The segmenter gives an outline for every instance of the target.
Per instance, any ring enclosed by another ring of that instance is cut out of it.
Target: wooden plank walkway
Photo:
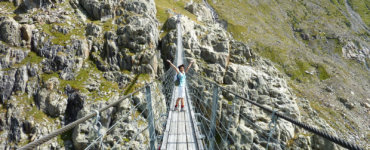
[[[169,116],[167,119],[166,129],[164,133],[164,136],[163,141],[160,148],[162,150],[198,150],[203,149],[203,145],[201,146],[198,144],[200,140],[198,140],[196,132],[195,128],[197,128],[197,127],[192,120],[195,120],[192,110],[188,105],[189,104],[188,99],[185,98],[184,101],[185,107],[185,111],[175,111],[174,108],[176,102],[177,96],[177,87],[174,87],[173,97],[172,98],[170,108]]]

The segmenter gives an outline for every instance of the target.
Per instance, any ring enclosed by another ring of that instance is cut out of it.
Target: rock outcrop
[[[122,96],[131,92],[164,73],[168,66],[162,62],[167,59],[174,60],[177,40],[176,26],[178,13],[182,14],[180,18],[185,57],[186,61],[197,60],[192,71],[211,79],[227,88],[264,106],[278,110],[285,115],[314,124],[334,135],[339,134],[330,120],[321,118],[322,112],[317,111],[316,103],[296,96],[297,91],[291,88],[291,82],[281,71],[290,70],[289,66],[283,66],[277,70],[276,64],[258,55],[265,53],[276,54],[268,47],[261,48],[253,41],[247,43],[238,41],[241,37],[229,32],[243,28],[236,23],[230,22],[229,29],[226,20],[218,20],[216,12],[206,1],[188,3],[178,2],[170,3],[178,8],[170,10],[164,1],[156,4],[154,0],[36,0],[9,0],[1,2],[0,15],[0,149],[17,149],[29,142],[48,134],[117,100]],[[147,104],[144,91],[140,91],[128,99],[124,99],[122,103],[99,114],[99,121],[95,118],[86,121],[75,128],[39,147],[41,149],[84,149],[100,135],[109,132],[104,138],[103,146],[108,149],[118,149],[123,146],[129,149],[145,149],[150,135],[146,130],[148,113],[146,110]],[[236,100],[235,114],[230,113],[229,103],[235,97],[225,92],[219,92],[219,123],[231,124],[229,130],[222,131],[219,136],[232,135],[230,149],[264,149],[267,144],[267,140],[262,133],[267,132],[270,119],[270,114],[249,104],[241,99]],[[287,36],[298,37],[296,43],[311,45],[314,41],[325,37],[328,51],[334,51],[341,57],[358,61],[368,67],[370,58],[368,45],[361,36],[354,40],[346,40],[341,33],[326,35],[319,30],[317,35],[291,25],[297,35],[288,33]],[[279,119],[276,132],[271,136],[296,149],[341,149],[321,137],[309,135],[289,122]],[[161,134],[164,129],[163,113],[167,110],[165,94],[160,91],[162,82],[155,82],[150,86],[159,88],[152,91],[154,115],[158,122],[155,127],[156,133]],[[369,113],[368,100],[364,103],[352,102],[347,95],[335,95],[338,91],[347,87],[336,88],[333,83],[334,88],[327,86],[323,87],[330,97],[334,95],[339,104],[349,110]],[[195,78],[189,81],[193,88],[202,90],[205,99],[197,102],[210,110],[212,87]],[[330,70],[326,71],[322,64],[310,63],[308,68],[304,62],[299,68],[313,76],[336,71]],[[275,21],[289,20],[291,12],[283,10],[283,19],[271,13]],[[270,141],[271,149],[284,149],[277,141]],[[247,28],[248,34],[252,31],[262,32],[260,27],[252,26]],[[283,40],[272,37],[273,42],[280,46]],[[338,117],[350,122],[349,117],[341,113]],[[358,128],[354,126],[346,127],[353,136],[352,130]],[[252,2],[248,1],[248,5],[258,6],[260,2]],[[330,45],[345,42],[341,47]],[[268,25],[264,24],[269,32],[274,32]],[[306,71],[314,67],[314,73]],[[112,130],[108,131],[112,125],[117,125]],[[354,136],[354,140],[365,138]],[[302,115],[307,115],[312,118],[306,119]],[[257,124],[261,129],[256,128],[252,124]],[[309,2],[310,7],[317,6]],[[99,148],[97,143],[93,148]],[[256,13],[248,10],[251,14]],[[295,75],[300,73],[291,72]],[[310,82],[312,78],[307,77]]]
[[[6,17],[1,17],[0,20],[0,32],[2,33],[0,37],[0,40],[4,41],[4,42],[9,44],[13,46],[20,46],[21,40],[21,33],[20,26],[14,19]]]

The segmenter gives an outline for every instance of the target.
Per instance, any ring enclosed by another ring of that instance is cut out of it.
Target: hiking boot
[[[183,107],[182,106],[180,111],[185,111],[185,108]]]
[[[174,111],[178,111],[178,107],[176,107],[175,106]]]

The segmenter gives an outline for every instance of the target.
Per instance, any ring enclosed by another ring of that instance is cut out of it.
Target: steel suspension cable
[[[101,135],[90,144],[90,145],[85,148],[85,150],[86,150],[90,149],[94,144],[95,146],[95,144],[98,140],[102,138],[106,135],[117,125],[124,119],[126,119],[125,116],[123,118],[122,116],[120,120],[119,118],[119,120],[114,123],[116,124],[114,124],[107,130],[105,134]],[[127,114],[131,114],[133,110],[139,107],[140,106],[138,105],[142,103],[138,103],[138,104],[137,104],[132,108],[130,110]]]
[[[290,117],[281,113],[282,112],[276,112],[276,116],[294,124],[308,131],[318,135],[322,137],[339,145],[348,149],[358,150],[362,150],[364,149],[359,147],[359,146],[344,140],[338,137],[332,135],[324,131],[320,130],[317,128],[306,124]],[[232,91],[221,86],[217,83],[208,79],[204,78],[204,77],[199,75],[199,74],[194,73],[194,75],[190,74],[190,76],[202,78],[209,83],[213,84],[217,86],[222,89],[222,90],[232,94],[239,97],[240,98],[270,113],[274,112],[273,111],[273,110],[269,108],[251,100],[247,98],[240,96],[239,94]]]
[[[19,150],[27,150],[36,148],[37,146],[42,144],[63,133],[70,130],[79,124],[97,115],[97,112],[93,112],[93,113],[87,115],[65,126],[61,128],[56,130],[49,134],[29,143],[26,145],[20,148]],[[154,83],[156,79],[155,80],[147,84],[131,93],[108,105],[98,110],[99,113],[105,111],[111,107],[115,106],[122,102],[123,100],[132,96],[132,95],[137,93],[143,90],[145,90],[145,87]],[[161,80],[164,75],[165,77],[167,73],[171,71],[168,70],[166,73],[159,77],[157,78]]]

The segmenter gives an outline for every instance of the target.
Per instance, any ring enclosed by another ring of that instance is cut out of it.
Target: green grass
[[[55,44],[63,46],[66,46],[73,36],[76,38],[84,38],[85,31],[85,27],[83,25],[75,23],[75,27],[70,30],[67,34],[64,34],[60,32],[53,30],[53,26],[56,25],[67,27],[69,27],[71,26],[65,23],[54,23],[52,24],[45,24],[41,25],[42,29],[42,31],[53,37],[48,37],[50,38],[52,43]]]
[[[140,74],[136,75],[129,85],[125,88],[124,95],[125,95],[129,94],[133,92],[137,89],[142,88],[144,86],[144,82],[149,82],[150,80],[150,75],[148,74]]]
[[[1,10],[0,12],[11,12],[8,16],[12,17],[17,16],[15,15],[17,14],[13,13],[16,9],[16,8],[12,2],[4,1],[0,1],[0,6]],[[3,14],[2,15],[3,17]]]
[[[317,68],[318,72],[318,78],[321,80],[325,80],[331,77],[331,76],[326,70],[324,65],[320,64],[319,64]]]
[[[27,106],[31,105],[34,101],[34,97],[33,96],[29,97],[28,96],[27,94],[23,94],[21,95],[14,95],[14,98],[17,100],[18,104],[22,104],[26,106]]]
[[[310,101],[310,106],[317,112],[319,117],[325,120],[332,128],[336,130],[344,133],[345,131],[349,131],[348,130],[353,132],[351,125],[357,127],[350,118],[346,117],[342,117],[341,112],[339,112],[327,107],[323,107],[322,104],[319,103],[315,101]],[[343,119],[345,119],[349,122],[347,122]]]
[[[94,24],[97,25],[101,26],[103,31],[108,32],[106,31],[111,31],[116,32],[118,28],[118,25],[114,23],[115,18],[110,18],[112,19],[109,19],[103,22],[94,20],[89,20],[89,22]]]
[[[48,116],[43,112],[36,107],[38,106],[34,106],[36,105],[31,106],[34,102],[34,98],[33,96],[29,97],[28,96],[27,94],[24,94],[20,95],[15,95],[14,98],[16,99],[17,103],[24,106],[26,110],[21,112],[24,116],[26,120],[31,120],[32,117],[34,121],[38,123],[44,122],[45,120],[49,122],[54,122],[55,119]]]
[[[64,145],[64,141],[71,140],[72,140],[73,130],[74,129],[72,129],[64,133],[62,133],[62,134],[57,136],[57,141],[59,145]]]
[[[43,57],[38,56],[35,52],[31,51],[30,51],[26,57],[26,58],[21,61],[20,63],[16,64],[15,64],[11,67],[17,68],[23,66],[27,64],[37,64],[41,63],[41,62],[43,59]]]
[[[241,25],[230,23],[228,25],[228,30],[231,34],[232,32],[233,37],[237,40],[240,41],[244,41],[246,36],[245,36],[247,29],[247,27]]]
[[[278,64],[282,65],[288,63],[289,59],[287,52],[287,50],[281,49],[279,47],[275,47],[262,44],[264,43],[257,42],[255,48],[256,51],[261,55]]]
[[[368,0],[348,0],[349,5],[351,6],[353,10],[357,12],[361,17],[364,23],[369,27],[370,27],[370,1]]]
[[[168,13],[167,12],[168,9],[170,9],[176,13],[179,13],[188,17],[192,20],[196,22],[197,22],[197,20],[196,16],[185,9],[186,2],[187,3],[191,1],[189,0],[176,0],[178,1],[170,0],[155,0],[155,1],[157,12],[156,16],[160,23],[163,25],[169,17],[171,17],[172,16]]]
[[[119,89],[118,83],[106,80],[103,76],[103,72],[99,70],[98,69],[94,63],[90,61],[88,61],[84,63],[89,63],[90,68],[81,68],[74,80],[63,80],[59,78],[59,74],[59,72],[55,72],[51,74],[45,74],[41,75],[43,81],[47,81],[49,79],[53,77],[58,77],[60,82],[60,86],[59,86],[63,91],[67,85],[69,85],[74,89],[78,90],[83,93],[88,93],[94,101],[98,101],[102,100],[106,101],[109,100],[114,92],[111,92],[111,91],[115,90],[119,92],[123,90]],[[96,79],[101,82],[101,84],[99,88],[100,91],[105,92],[110,92],[112,93],[110,95],[102,96],[98,95],[97,91],[88,91],[85,87],[89,78],[90,78],[93,73],[95,73],[99,74],[100,78]]]

